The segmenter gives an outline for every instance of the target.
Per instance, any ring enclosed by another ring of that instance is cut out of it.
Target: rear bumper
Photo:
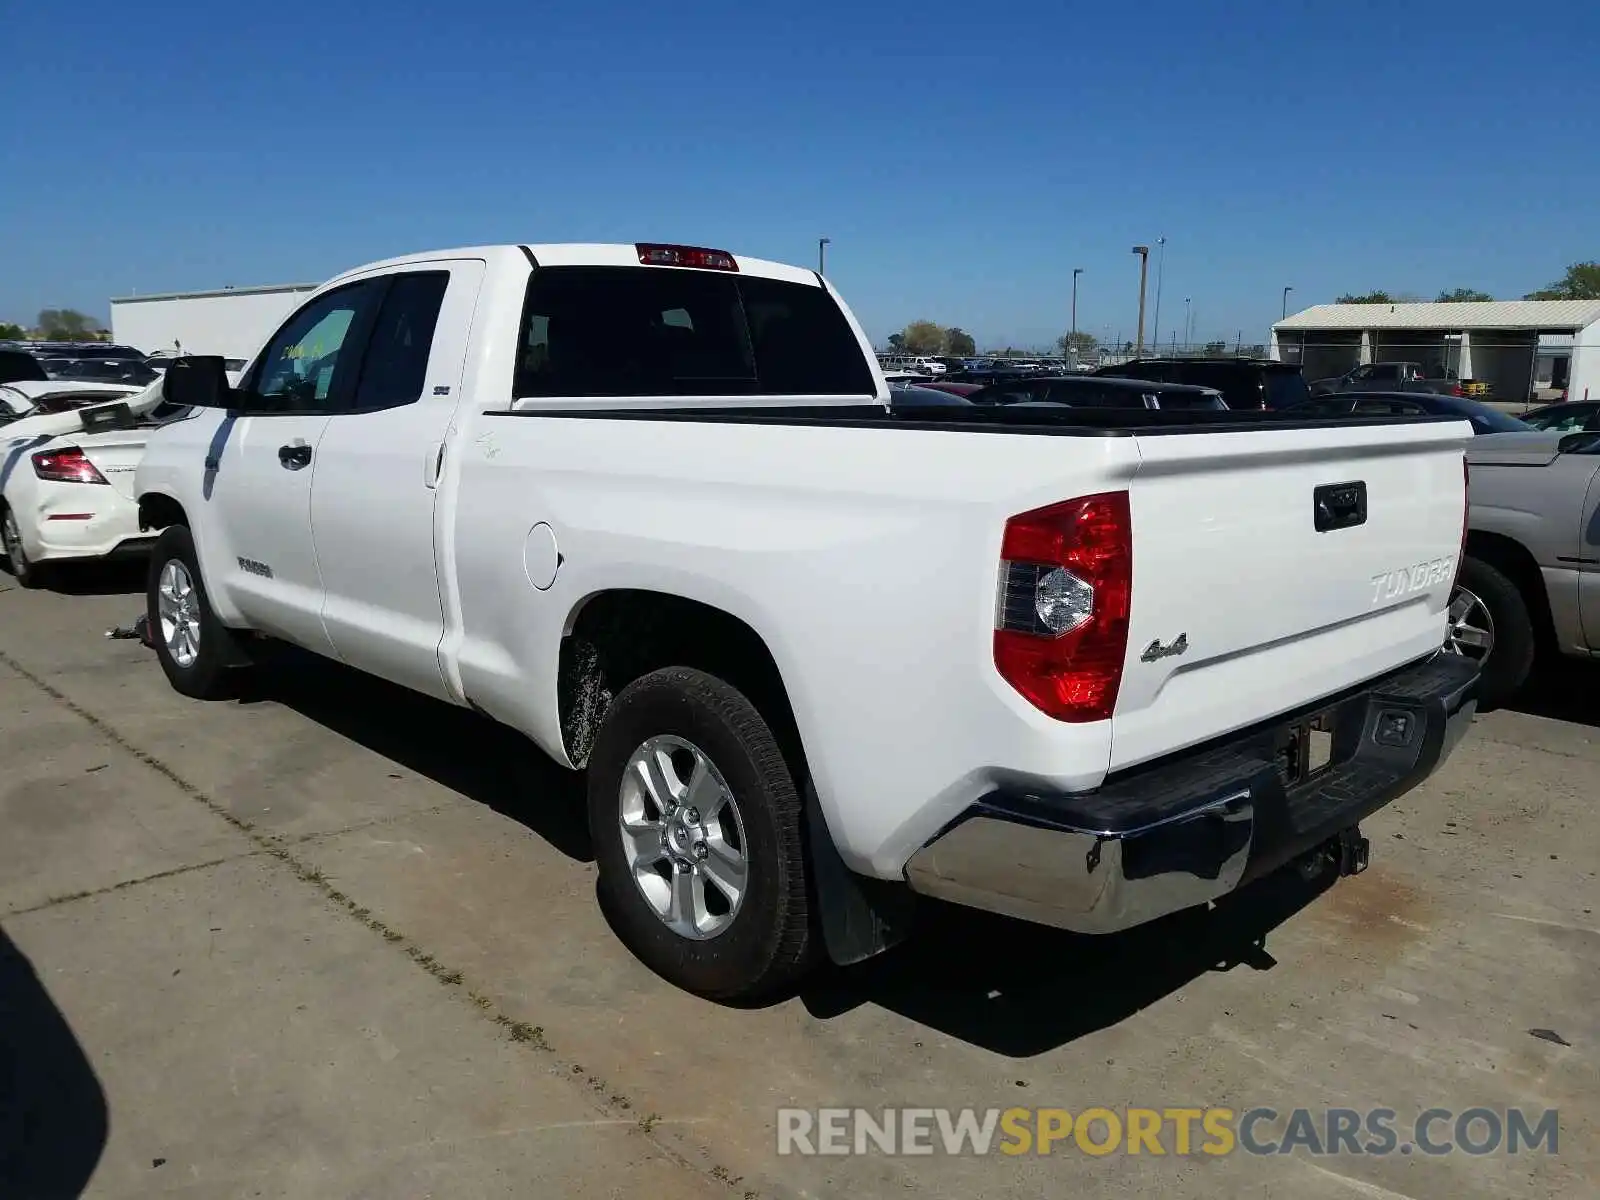
[[[34,562],[99,558],[146,552],[154,544],[155,536],[139,528],[136,504],[121,495],[49,496],[30,528],[23,526],[24,548]]]
[[[1112,778],[1092,793],[1045,793],[999,790],[984,797],[909,860],[905,875],[914,891],[962,904],[1083,933],[1113,933],[1218,898],[1298,857],[1419,784],[1453,751],[1475,714],[1476,667],[1461,658],[1440,654],[1241,735]],[[1331,734],[1331,757],[1326,771],[1297,783],[1282,753],[1287,735],[1312,715],[1325,715]]]

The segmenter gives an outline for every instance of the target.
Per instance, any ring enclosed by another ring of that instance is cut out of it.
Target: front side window
[[[351,387],[350,378],[358,367],[359,337],[351,338],[352,330],[367,321],[374,290],[386,281],[361,281],[319,297],[298,312],[275,336],[260,359],[251,390],[266,410],[283,413],[332,411]]]
[[[517,397],[816,395],[870,394],[874,388],[868,364],[838,306],[822,287],[712,272],[642,267],[555,267],[537,269],[529,283],[515,390]]]

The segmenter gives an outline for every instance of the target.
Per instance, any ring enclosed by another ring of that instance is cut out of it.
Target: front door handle
[[[299,440],[279,447],[278,454],[280,465],[287,469],[298,470],[310,465],[312,458],[312,447],[308,444]]]

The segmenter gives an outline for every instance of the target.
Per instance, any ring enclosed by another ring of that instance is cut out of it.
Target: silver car
[[[1541,643],[1569,656],[1600,658],[1600,433],[1527,432],[1481,435],[1466,448],[1470,475],[1468,537],[1457,592],[1451,605],[1450,649],[1484,660],[1479,697],[1486,707],[1512,696],[1526,681]]]

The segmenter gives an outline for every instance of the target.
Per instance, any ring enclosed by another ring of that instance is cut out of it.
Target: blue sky
[[[1137,304],[1136,244],[1167,236],[1162,341],[1193,299],[1197,335],[1262,338],[1290,284],[1294,307],[1376,287],[1431,297],[1442,287],[1475,286],[1512,298],[1558,277],[1570,261],[1600,257],[1598,6],[1419,2],[1396,4],[917,4],[588,1],[581,5],[381,3],[83,3],[10,6],[3,24],[13,53],[0,79],[6,122],[0,136],[0,318],[29,322],[41,306],[74,306],[104,316],[110,295],[317,279],[376,257],[435,247],[500,241],[675,240],[810,264],[820,235],[831,236],[828,269],[876,340],[916,317],[964,326],[984,343],[1043,344],[1068,325],[1071,267],[1082,266],[1079,328],[1132,338]]]

